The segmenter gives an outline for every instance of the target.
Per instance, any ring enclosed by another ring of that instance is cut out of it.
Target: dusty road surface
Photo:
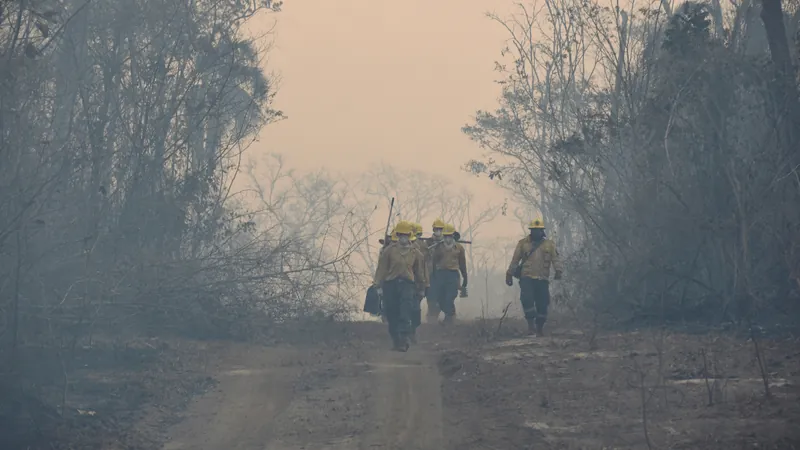
[[[16,450],[372,450],[385,449],[488,450],[607,449],[800,450],[800,340],[795,336],[762,334],[757,345],[735,330],[643,329],[592,329],[590,324],[554,314],[544,338],[527,337],[522,320],[461,322],[450,328],[425,324],[420,330],[420,342],[407,353],[390,352],[386,326],[380,323],[298,323],[251,337],[249,342],[164,336],[132,339],[121,345],[96,339],[92,348],[80,349],[78,368],[70,372],[66,389],[60,366],[46,372],[53,380],[34,378],[42,395],[51,393],[62,414],[53,414],[17,392],[16,402],[0,403],[0,449]],[[33,352],[29,358],[33,368],[42,355]],[[2,421],[11,414],[18,422]]]
[[[659,448],[708,449],[800,449],[800,433],[794,424],[800,419],[800,356],[796,341],[765,340],[762,344],[770,394],[768,399],[750,342],[728,335],[693,335],[676,332],[639,331],[588,333],[578,327],[555,323],[552,334],[544,338],[525,337],[523,323],[510,321],[500,332],[496,324],[461,324],[449,330],[433,325],[421,329],[420,342],[407,353],[390,352],[385,327],[378,323],[342,325],[345,338],[313,338],[304,343],[264,346],[233,344],[220,347],[226,353],[208,371],[219,383],[209,392],[195,399],[167,434],[163,450],[368,450],[381,449],[426,450],[496,449],[636,449]]]
[[[437,355],[428,342],[422,342],[410,353],[387,352],[388,339],[376,323],[370,335],[377,338],[375,342],[362,342],[340,347],[291,346],[272,348],[252,348],[231,354],[219,369],[217,390],[196,401],[188,410],[183,421],[172,430],[164,450],[209,450],[372,449],[439,450],[443,448],[441,379],[437,367]]]

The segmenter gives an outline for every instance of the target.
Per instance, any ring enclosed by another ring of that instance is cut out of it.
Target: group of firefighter
[[[423,227],[419,224],[401,220],[384,240],[373,284],[368,293],[364,311],[382,314],[387,322],[394,350],[405,352],[412,343],[416,343],[416,331],[422,322],[421,303],[423,298],[427,299],[427,323],[438,322],[440,314],[444,313],[443,325],[453,324],[456,314],[455,300],[458,296],[467,297],[468,276],[465,250],[455,227],[437,218],[432,225],[432,235],[427,238],[423,237]],[[520,298],[528,326],[528,334],[542,336],[550,302],[549,283],[551,265],[554,270],[554,280],[561,279],[563,268],[554,242],[546,237],[543,219],[535,219],[528,224],[529,234],[518,242],[506,274],[506,285],[513,286],[513,277],[519,280]],[[367,306],[371,303],[377,303],[379,311]],[[370,302],[371,294],[376,297],[376,301]]]

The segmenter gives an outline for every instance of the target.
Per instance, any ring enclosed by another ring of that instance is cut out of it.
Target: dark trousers
[[[389,332],[392,338],[395,343],[402,343],[407,339],[411,332],[412,313],[413,313],[415,299],[415,284],[409,280],[401,279],[394,279],[383,283],[384,305],[384,313],[388,322]]]
[[[432,274],[431,285],[429,292],[429,306],[432,300],[439,308],[432,312],[430,307],[428,314],[438,316],[439,311],[444,312],[446,316],[454,316],[456,312],[455,309],[455,300],[458,294],[460,276],[458,270],[437,270]]]
[[[433,282],[431,286],[427,291],[426,297],[428,308],[427,313],[427,317],[432,318],[438,318],[441,311],[440,309],[438,300],[434,297],[433,290]]]
[[[542,325],[547,321],[548,307],[550,302],[549,285],[549,281],[524,277],[519,280],[520,290],[520,297],[526,320],[535,320],[537,325]]]

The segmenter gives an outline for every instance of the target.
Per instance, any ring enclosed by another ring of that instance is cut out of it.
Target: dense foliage
[[[175,332],[211,336],[247,334],[251,326],[309,316],[337,317],[348,312],[347,306],[328,289],[342,279],[336,264],[349,249],[322,247],[316,230],[305,229],[299,220],[339,224],[335,216],[307,217],[314,206],[309,198],[295,199],[290,208],[283,193],[290,188],[272,186],[270,214],[250,209],[231,187],[239,172],[242,154],[263,126],[284,116],[269,106],[276,90],[260,65],[258,42],[245,36],[240,27],[250,17],[275,11],[279,3],[205,0],[192,2],[154,1],[5,1],[0,8],[0,353],[4,359],[2,375],[13,375],[15,352],[28,345],[45,345],[68,350],[92,343],[92,337],[110,331],[117,338],[149,332]]]
[[[499,20],[509,32],[509,68],[498,62],[504,92],[496,112],[478,111],[475,121],[463,131],[490,152],[491,160],[470,162],[469,169],[498,178],[523,201],[535,204],[545,215],[570,261],[574,300],[618,318],[711,322],[765,320],[797,320],[800,309],[800,178],[796,170],[800,161],[800,120],[795,69],[797,46],[793,44],[798,15],[783,14],[780,2],[766,0],[763,7],[746,2],[727,12],[717,3],[685,3],[673,12],[666,1],[641,10],[609,9],[587,1],[546,0],[534,9],[524,8],[510,20]]]

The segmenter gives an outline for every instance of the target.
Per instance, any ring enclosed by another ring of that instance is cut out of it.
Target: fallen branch
[[[750,329],[751,338],[753,342],[755,351],[756,357],[761,374],[765,393],[765,397],[768,399],[772,398],[771,392],[769,386],[769,376],[766,365],[760,346],[758,337],[755,331],[753,326],[751,326]]]
[[[503,321],[506,317],[509,309],[512,303],[508,301],[508,304],[503,308],[503,312],[499,321],[497,329],[495,335],[498,335],[501,329],[503,322]]]

